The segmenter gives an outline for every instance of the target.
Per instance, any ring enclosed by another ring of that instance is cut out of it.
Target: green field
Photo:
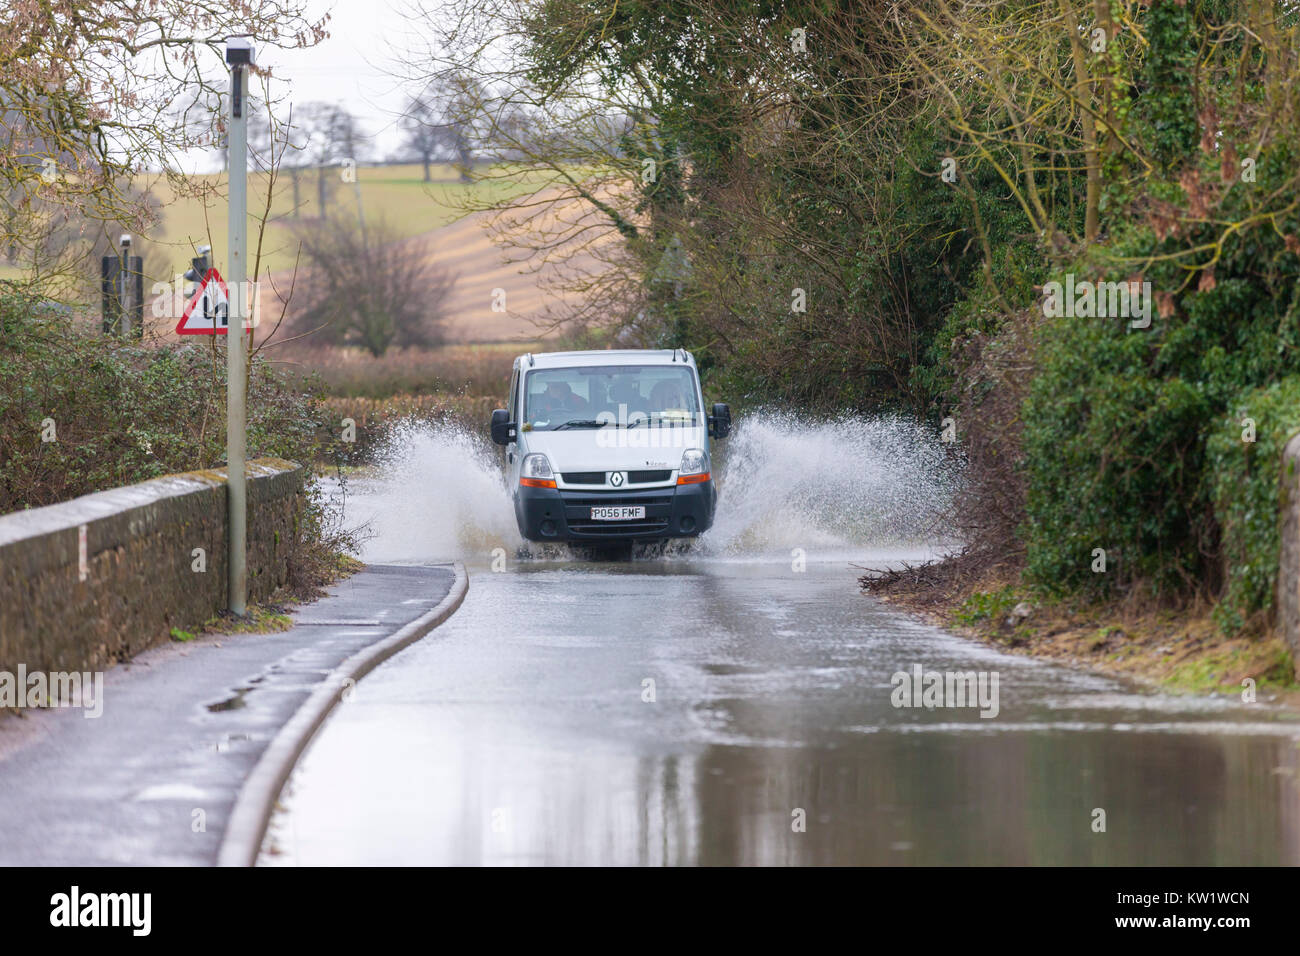
[[[456,169],[447,163],[431,166],[432,182],[424,183],[422,165],[413,165],[361,166],[355,170],[356,182],[344,182],[341,169],[326,169],[328,215],[357,216],[358,187],[367,225],[385,222],[395,238],[407,238],[445,226],[484,204],[536,191],[547,182],[537,174],[518,173],[508,168],[476,169],[476,182],[461,183]],[[167,280],[186,269],[197,245],[213,246],[216,266],[225,273],[227,253],[227,179],[224,173],[193,177],[194,194],[177,195],[164,175],[147,173],[136,178],[136,188],[150,192],[160,209],[158,222],[137,235],[136,251],[146,254],[145,271],[150,281]],[[299,173],[298,218],[294,217],[294,188],[288,170],[281,171],[276,180],[262,240],[260,274],[293,268],[296,252],[292,227],[318,216],[318,170],[306,168]],[[250,272],[253,267],[262,217],[266,213],[269,178],[265,173],[251,173],[248,186]],[[0,279],[18,280],[25,276],[23,268],[0,262]],[[110,225],[110,234],[123,231]]]
[[[508,170],[493,170],[489,176],[469,184],[461,183],[457,171],[450,165],[432,166],[433,183],[423,182],[421,165],[357,167],[355,183],[344,182],[340,169],[326,169],[328,215],[357,216],[358,191],[367,226],[384,220],[396,238],[407,238],[445,226],[473,210],[471,206],[533,192],[545,183],[539,176],[510,175]],[[206,196],[176,196],[165,178],[141,177],[138,187],[150,190],[163,208],[161,222],[143,237],[180,272],[197,245],[210,244],[216,252],[216,263],[220,269],[226,260],[227,232],[226,176],[222,174],[196,177],[196,183],[205,188]],[[294,188],[287,170],[276,179],[261,250],[261,273],[292,268],[296,253],[292,227],[318,215],[318,170],[305,168],[299,175],[299,218],[294,218]],[[249,238],[250,272],[254,265],[261,219],[266,210],[269,178],[265,173],[249,175]]]

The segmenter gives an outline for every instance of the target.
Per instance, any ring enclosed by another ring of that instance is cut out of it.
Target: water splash
[[[731,437],[715,445],[715,472],[718,476],[719,500],[714,526],[690,550],[690,555],[735,558],[789,557],[793,548],[804,548],[811,558],[859,555],[863,550],[934,543],[943,537],[937,525],[951,501],[958,475],[932,430],[901,417],[841,418],[818,422],[787,413],[751,412],[739,419]],[[347,506],[347,525],[367,523],[372,531],[360,557],[371,562],[469,561],[486,564],[497,547],[512,556],[532,549],[518,533],[498,451],[479,430],[449,423],[410,422],[396,425],[382,446],[371,475],[352,479]]]
[[[372,531],[359,556],[369,562],[409,562],[463,560],[488,561],[496,547],[511,555],[524,544],[516,526],[513,505],[507,491],[499,450],[477,431],[458,424],[411,421],[395,424],[378,450],[372,476],[353,479],[347,509],[347,524],[365,523]]]
[[[960,475],[932,429],[900,416],[848,417],[817,421],[782,412],[747,413],[720,449],[719,500],[713,528],[700,539],[705,552],[730,555],[789,554],[792,548],[849,551],[855,549],[942,543],[942,519],[951,502]]]

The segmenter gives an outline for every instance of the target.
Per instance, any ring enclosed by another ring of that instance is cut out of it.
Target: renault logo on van
[[[610,484],[617,487],[622,485],[625,479],[624,472],[612,472],[610,475]]]

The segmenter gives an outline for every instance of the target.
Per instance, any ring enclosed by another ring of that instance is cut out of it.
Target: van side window
[[[516,368],[513,374],[510,387],[508,403],[508,407],[511,421],[515,421],[519,419],[517,404],[520,371]]]

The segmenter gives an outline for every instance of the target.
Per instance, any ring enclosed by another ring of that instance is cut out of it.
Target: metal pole
[[[131,238],[130,234],[122,234],[119,241],[120,255],[119,282],[118,295],[119,313],[118,332],[121,338],[125,340],[129,336],[130,326],[130,312],[129,269]]]
[[[231,68],[231,106],[228,130],[229,156],[229,262],[227,343],[228,409],[227,446],[228,480],[228,594],[230,611],[237,616],[245,615],[247,594],[246,533],[247,506],[245,469],[246,447],[246,345],[244,325],[245,316],[247,172],[247,67],[252,63],[252,49],[246,40],[232,38],[227,41],[227,61]]]

